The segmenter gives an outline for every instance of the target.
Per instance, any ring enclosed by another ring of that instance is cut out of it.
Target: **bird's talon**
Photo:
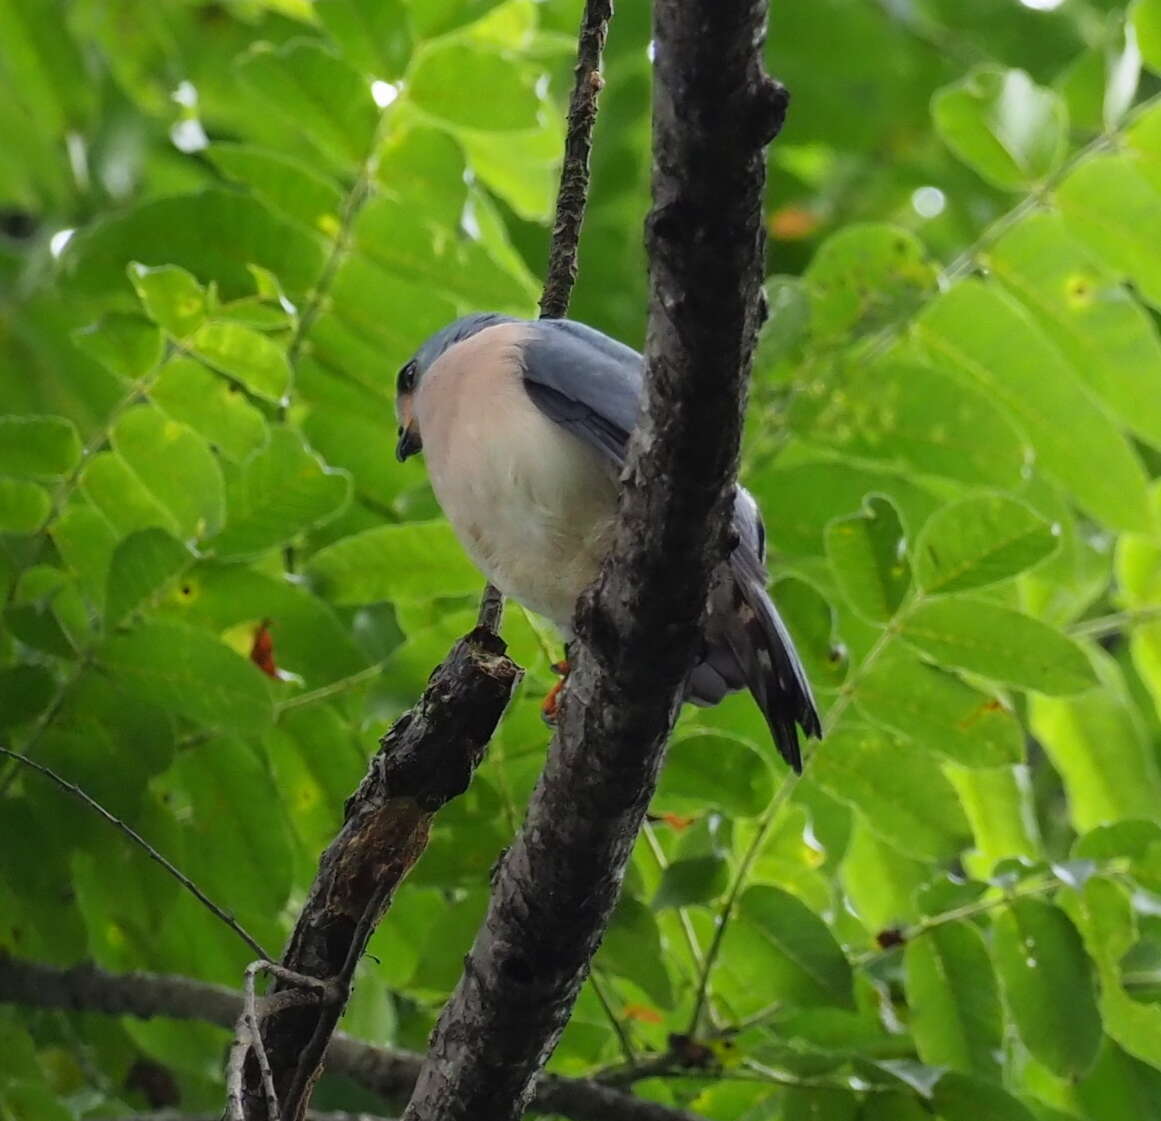
[[[570,667],[568,661],[564,660],[551,665],[553,671],[561,675],[560,680],[556,681],[542,702],[541,712],[542,718],[550,727],[555,726],[559,711],[561,692],[566,682]]]

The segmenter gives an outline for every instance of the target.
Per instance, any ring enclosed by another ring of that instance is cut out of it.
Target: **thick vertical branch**
[[[654,205],[646,230],[651,262],[645,413],[629,449],[615,546],[598,582],[577,607],[578,646],[559,728],[523,829],[502,863],[485,920],[434,1035],[404,1121],[519,1118],[536,1073],[556,1045],[617,898],[623,872],[656,781],[686,673],[693,660],[711,571],[724,554],[747,378],[758,324],[763,251],[764,145],[776,134],[785,112],[786,94],[760,69],[766,5],[760,0],[655,0]]]

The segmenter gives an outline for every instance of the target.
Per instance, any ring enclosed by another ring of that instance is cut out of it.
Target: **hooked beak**
[[[398,431],[399,437],[396,447],[396,457],[399,462],[403,462],[422,448],[422,439],[411,424],[405,427],[401,425]]]

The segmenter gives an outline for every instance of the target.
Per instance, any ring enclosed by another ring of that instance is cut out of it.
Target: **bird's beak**
[[[422,448],[422,441],[413,424],[399,427],[399,437],[396,447],[396,457],[399,462],[403,462]]]

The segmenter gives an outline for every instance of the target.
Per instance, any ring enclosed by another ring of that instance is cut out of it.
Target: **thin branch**
[[[804,756],[803,771],[799,774],[788,774],[759,820],[757,829],[745,851],[722,907],[716,919],[714,934],[706,955],[688,1031],[689,1035],[696,1038],[700,1031],[703,1012],[707,1005],[712,974],[739,899],[747,884],[749,874],[764,845],[770,829],[807,771],[814,754],[810,752]],[[900,606],[892,623],[883,630],[841,691],[835,703],[826,714],[825,727],[827,735],[834,729],[850,704],[860,681],[878,660],[897,634],[902,620],[924,600],[922,593],[916,592]]]
[[[585,7],[578,36],[578,55],[567,121],[565,145],[547,273],[540,308],[541,318],[560,318],[566,315],[576,278],[580,234],[587,203],[592,136],[597,114],[599,92],[604,83],[600,72],[601,60],[613,11],[612,0],[589,0]]]
[[[230,1121],[245,1121],[244,1098],[245,1059],[252,1053],[258,1069],[265,1108],[269,1121],[280,1121],[281,1113],[272,1070],[264,1043],[260,1026],[263,1019],[287,1008],[308,1004],[339,1004],[343,997],[341,988],[294,972],[268,960],[257,960],[245,969],[242,1009],[237,1020],[226,1069],[227,1109]],[[295,988],[278,992],[262,1002],[263,1006],[259,1013],[255,979],[259,973],[266,973]]]
[[[786,109],[786,92],[760,70],[766,6],[758,0],[657,0],[654,6],[654,205],[647,227],[651,289],[644,410],[628,451],[613,549],[596,584],[581,598],[576,617],[575,659],[548,761],[530,802],[524,826],[500,865],[486,917],[438,1025],[404,1121],[510,1120],[520,1116],[533,1078],[560,1036],[620,889],[623,871],[646,812],[698,641],[711,573],[725,556],[747,378],[759,322],[759,298],[763,272],[761,211],[765,180],[764,146],[778,131]]]
[[[1017,899],[1032,898],[1051,893],[1068,885],[1054,874],[1048,874],[1047,878],[1028,880],[1006,890],[1001,894],[977,900],[923,919],[901,931],[896,945],[903,945],[935,929],[953,922],[975,917],[1005,906]],[[889,956],[895,950],[894,946],[884,949],[873,949],[854,956],[850,959],[852,967],[859,968]],[[1132,881],[1119,869],[1111,865],[1098,867],[1097,873],[1110,879],[1124,882],[1132,890]]]
[[[503,594],[491,584],[487,584],[482,594],[477,619],[477,627],[482,629],[493,635],[497,635],[501,624],[504,605]]]
[[[600,970],[594,969],[590,975],[589,982],[617,1038],[626,1062],[631,1064],[637,1061],[636,1053],[630,1036],[625,1026],[618,1016],[608,996],[604,990],[604,982]]]
[[[206,1022],[228,1029],[233,1028],[242,1007],[242,994],[235,990],[182,977],[138,972],[118,975],[90,965],[64,969],[0,955],[0,1003],[12,1003],[31,1008],[45,1008],[151,1018],[157,1016]],[[541,1074],[529,1106],[538,1113],[563,1115],[579,1121],[700,1121],[686,1111],[639,1099],[589,1079],[575,1079]],[[423,1057],[415,1053],[373,1046],[336,1031],[327,1050],[327,1070],[344,1075],[375,1094],[393,1098],[411,1091]],[[279,995],[267,997],[262,1010],[268,1014]]]
[[[268,955],[261,946],[230,913],[217,905],[190,879],[126,823],[111,813],[81,788],[66,780],[49,768],[9,749],[0,747],[0,754],[47,777],[60,788],[77,798],[125,835],[178,882],[204,906],[243,940],[252,951],[264,958]]]
[[[275,720],[288,711],[318,703],[340,696],[374,680],[382,674],[386,661],[379,661],[352,674],[309,691],[288,698],[275,704]]]
[[[1139,625],[1143,625],[1161,620],[1161,605],[1151,605],[1075,622],[1067,629],[1072,636],[1097,638],[1108,636]]]

